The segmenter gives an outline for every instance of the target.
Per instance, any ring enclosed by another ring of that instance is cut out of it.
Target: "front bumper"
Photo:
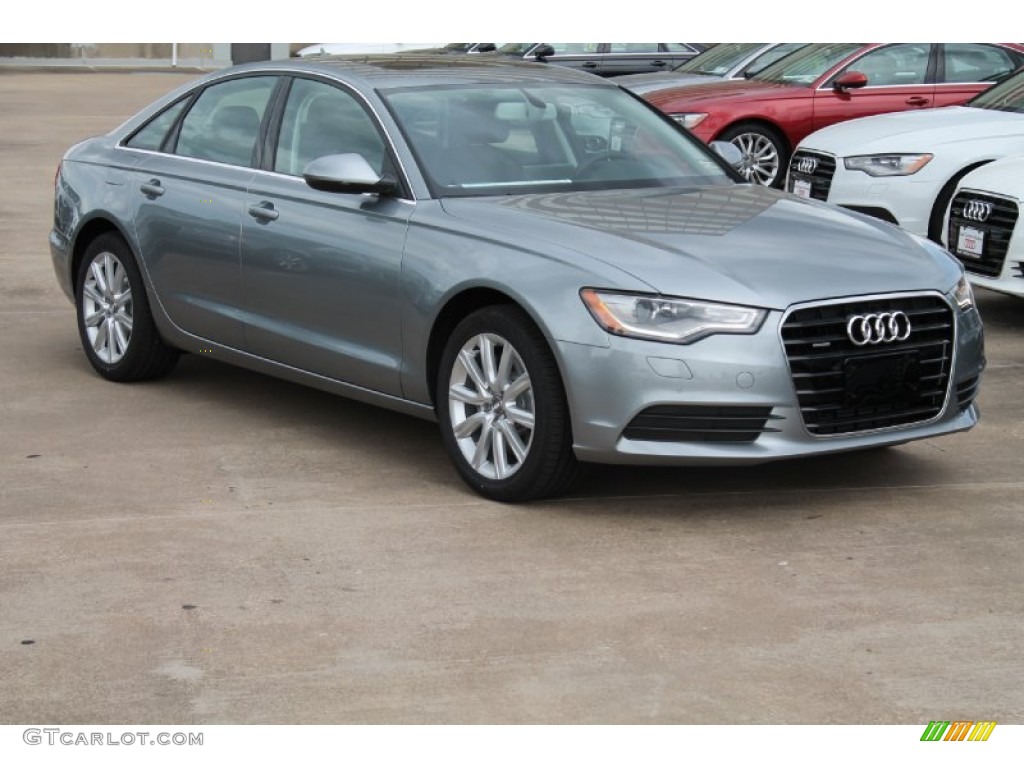
[[[826,200],[830,203],[872,215],[891,222],[920,236],[927,237],[933,204],[939,193],[944,181],[931,173],[927,166],[916,174],[908,176],[873,177],[861,171],[850,171],[845,168],[843,158],[824,151],[800,146],[794,156],[801,152],[831,158],[836,162]],[[790,168],[786,185],[787,191],[794,191],[794,180],[805,179],[817,185],[821,182],[804,177],[794,170],[795,159]]]
[[[572,415],[575,453],[581,461],[616,464],[681,465],[754,464],[783,459],[848,451],[895,444],[967,430],[977,424],[980,415],[972,396],[984,365],[981,319],[973,309],[958,314],[949,389],[940,413],[930,421],[866,432],[824,436],[813,435],[806,430],[780,334],[783,312],[772,312],[757,335],[718,335],[687,346],[612,337],[606,349],[561,341],[557,346]],[[760,406],[770,410],[769,428],[750,442],[640,440],[627,438],[623,433],[639,414],[657,406],[718,406],[723,408]],[[957,391],[974,380],[971,403],[958,402]]]

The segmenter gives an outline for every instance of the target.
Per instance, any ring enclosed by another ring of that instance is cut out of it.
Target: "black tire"
[[[438,370],[435,407],[444,445],[464,482],[484,497],[503,502],[520,502],[553,496],[564,492],[575,478],[578,466],[573,450],[569,411],[558,367],[543,335],[525,312],[511,305],[497,305],[479,309],[462,320],[449,337]],[[494,388],[477,386],[460,354],[463,350],[476,367],[475,373],[494,383]],[[470,403],[453,397],[453,387],[482,402]],[[487,375],[488,366],[483,363],[485,344],[490,345],[491,377]],[[524,372],[528,376],[529,390],[516,394],[522,385]],[[521,420],[532,411],[532,426],[527,428]],[[467,431],[457,437],[453,419]],[[527,448],[521,457],[515,449]]]
[[[112,381],[127,382],[159,378],[169,373],[179,358],[180,352],[164,344],[153,321],[143,280],[132,251],[122,238],[114,233],[106,233],[94,239],[86,249],[76,276],[76,315],[81,342],[89,362],[102,377]],[[112,278],[112,284],[103,291],[103,285]]]
[[[783,187],[791,152],[789,143],[781,133],[772,127],[761,123],[744,122],[731,126],[715,138],[722,141],[728,141],[738,148],[744,156],[744,166],[738,171],[746,178],[753,183],[779,188]],[[773,176],[768,180],[766,176],[756,170],[757,164],[751,150],[758,145],[766,146],[763,142],[769,143],[775,154],[776,167]]]

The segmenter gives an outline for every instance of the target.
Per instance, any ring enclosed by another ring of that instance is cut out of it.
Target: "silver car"
[[[883,446],[969,429],[979,420],[975,399],[983,366],[982,325],[962,268],[944,249],[877,220],[743,182],[723,158],[613,82],[563,68],[481,57],[403,56],[346,60],[269,62],[223,70],[171,93],[115,130],[72,147],[60,165],[50,246],[58,281],[74,304],[84,351],[99,375],[118,382],[150,379],[170,373],[181,351],[194,352],[438,422],[442,440],[463,480],[488,498],[513,502],[561,493],[572,481],[579,462],[642,464],[742,464]]]

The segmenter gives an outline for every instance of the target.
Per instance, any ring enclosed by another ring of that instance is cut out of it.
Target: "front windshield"
[[[753,76],[751,80],[790,85],[811,85],[829,70],[862,47],[861,43],[830,43],[826,44],[811,44],[765,68]]]
[[[783,44],[777,44],[752,59],[743,69],[740,74],[746,78],[750,78],[777,61],[807,45],[806,43],[787,43]]]
[[[392,89],[382,94],[412,148],[436,197],[500,195],[540,192],[655,187],[687,187],[732,184],[732,180],[703,144],[621,89],[610,86],[530,84],[451,87],[421,87]]]
[[[983,92],[967,103],[967,106],[1007,112],[1024,113],[1024,69],[1019,69],[1017,73]]]
[[[677,67],[675,71],[681,74],[693,74],[717,76],[725,75],[738,65],[748,56],[765,44],[757,43],[755,44],[718,44]]]
[[[497,50],[498,53],[508,55],[516,55],[525,56],[538,43],[507,43],[500,46]]]

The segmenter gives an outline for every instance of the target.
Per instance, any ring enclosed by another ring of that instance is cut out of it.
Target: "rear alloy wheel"
[[[745,178],[752,183],[765,186],[781,187],[789,154],[785,141],[772,129],[766,126],[750,124],[742,124],[726,130],[719,138],[724,141],[728,141],[739,149],[743,157],[743,163],[737,170]]]
[[[525,314],[511,306],[486,307],[465,318],[454,331],[444,351],[437,384],[437,412],[445,445],[462,478],[480,494],[499,501],[516,502],[553,495],[565,489],[575,475],[576,463],[572,450],[568,411],[557,367],[542,334]]]
[[[95,370],[105,378],[116,381],[133,381],[160,377],[169,372],[177,361],[179,352],[163,344],[152,320],[142,279],[130,249],[120,237],[112,233],[101,235],[90,244],[80,264],[76,285],[76,298],[79,332],[86,355]]]

